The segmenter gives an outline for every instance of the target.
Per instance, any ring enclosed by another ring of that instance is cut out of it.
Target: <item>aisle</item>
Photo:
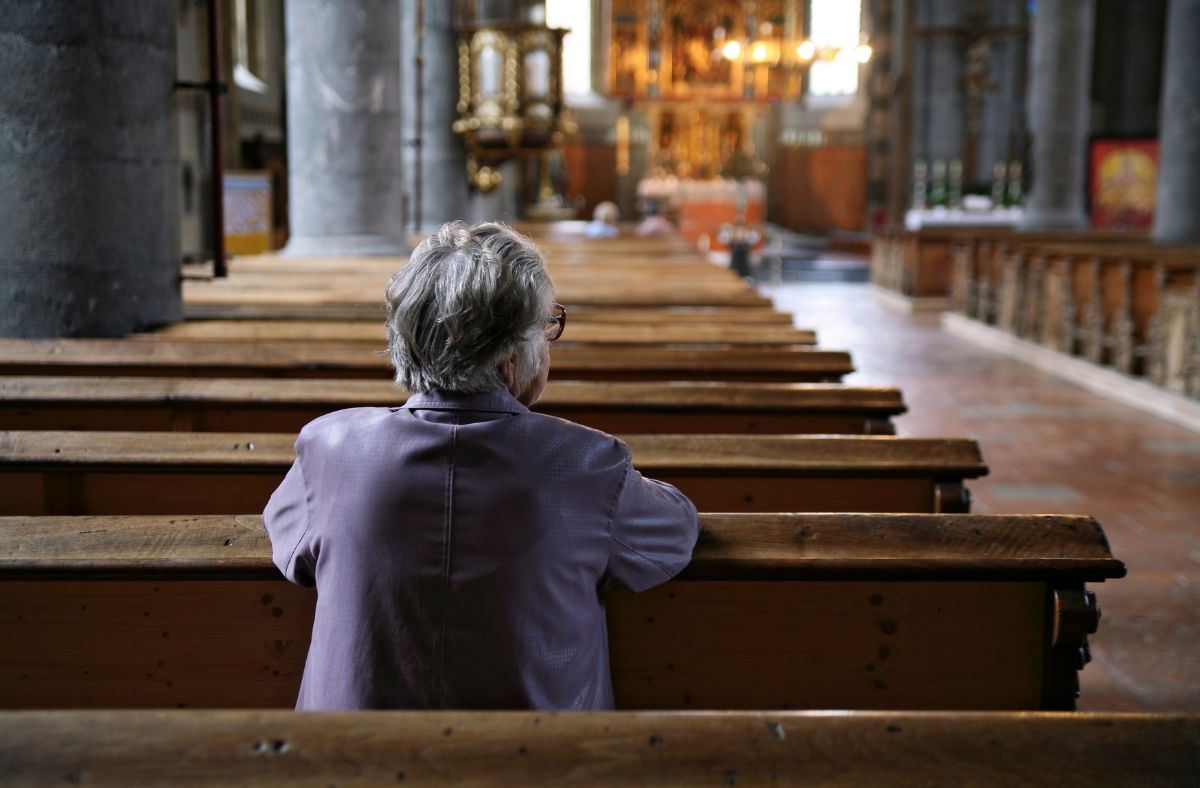
[[[991,475],[972,483],[975,512],[1082,513],[1093,515],[1103,524],[1115,556],[1128,564],[1128,577],[1096,587],[1103,614],[1100,633],[1093,639],[1093,661],[1082,673],[1081,709],[1200,710],[1200,445],[1200,434],[1110,401],[1019,362],[984,351],[939,330],[937,315],[904,316],[879,305],[864,285],[800,283],[761,287],[779,308],[795,313],[796,325],[817,328],[821,347],[851,350],[857,369],[845,382],[860,385],[896,385],[902,389],[911,412],[898,418],[899,435],[970,436],[980,441]]]

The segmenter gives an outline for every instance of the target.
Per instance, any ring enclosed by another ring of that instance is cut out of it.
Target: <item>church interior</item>
[[[575,784],[1194,784],[1200,760],[1200,0],[139,0],[117,4],[0,0],[0,642],[0,782],[267,784],[290,781]],[[697,504],[702,530],[689,568],[642,594],[603,589],[616,711],[447,710],[305,714],[293,712],[318,596],[281,578],[259,515],[293,459],[300,427],[339,408],[404,404],[388,364],[383,291],[422,239],[449,221],[507,223],[537,244],[565,312],[539,411],[619,436],[645,476],[670,481]]]

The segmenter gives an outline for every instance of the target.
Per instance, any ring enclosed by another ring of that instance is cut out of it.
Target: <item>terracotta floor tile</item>
[[[1083,709],[1200,710],[1200,486],[1200,436],[1174,424],[1104,398],[1013,359],[987,352],[941,331],[937,315],[905,316],[882,307],[862,284],[791,284],[762,288],[780,308],[795,313],[797,326],[816,328],[823,348],[851,350],[858,372],[846,378],[848,383],[900,386],[910,411],[897,421],[899,435],[976,436],[992,472],[970,485],[978,513],[1086,513],[1101,521],[1116,557],[1128,563],[1129,576],[1096,587],[1103,613],[1100,631],[1092,639],[1093,662],[1081,674]],[[1031,497],[1037,491],[1075,493]]]

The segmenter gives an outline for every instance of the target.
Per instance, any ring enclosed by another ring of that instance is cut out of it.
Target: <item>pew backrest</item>
[[[625,708],[1072,708],[1090,633],[1095,631],[1099,611],[1086,583],[1121,577],[1125,567],[1112,557],[1100,526],[1091,518],[1062,516],[764,515],[706,514],[692,564],[673,581],[639,595],[613,591],[607,597],[612,669],[617,702]],[[189,517],[0,518],[0,607],[6,614],[9,654],[0,665],[0,707],[287,706],[294,700],[313,618],[315,594],[284,582],[271,562],[269,546],[257,516]]]
[[[797,511],[966,512],[971,501],[962,482],[988,473],[976,442],[969,439],[810,435],[663,435],[625,435],[636,465],[644,474],[676,485],[702,509],[710,511]],[[293,435],[278,433],[229,433],[66,431],[0,431],[0,514],[89,514],[234,513],[261,510],[294,458]]]

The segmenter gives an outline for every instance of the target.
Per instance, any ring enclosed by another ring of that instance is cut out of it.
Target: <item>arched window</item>
[[[565,94],[580,95],[592,92],[591,65],[591,34],[592,12],[590,1],[570,0],[546,0],[546,24],[553,28],[569,28],[571,32],[564,37],[562,57],[563,61],[563,89]]]
[[[840,96],[856,94],[858,87],[859,63],[855,55],[855,49],[860,42],[861,5],[860,0],[810,0],[810,38],[819,50],[828,47],[837,47],[840,53],[831,60],[818,59],[810,66],[808,92],[814,96]]]

